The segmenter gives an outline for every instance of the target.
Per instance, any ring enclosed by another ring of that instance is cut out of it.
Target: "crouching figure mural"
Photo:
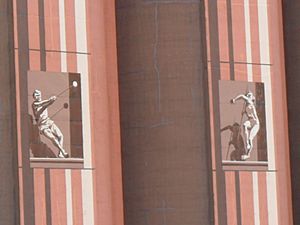
[[[47,108],[55,102],[57,96],[53,96],[46,100],[42,100],[42,96],[41,91],[37,90],[34,90],[33,94],[33,98],[34,100],[32,104],[33,114],[34,112],[35,119],[37,123],[40,134],[44,135],[47,138],[57,147],[59,151],[57,157],[62,158],[69,158],[68,153],[64,150],[63,145],[63,135],[59,128],[56,125],[51,119],[48,115],[48,111]]]
[[[253,141],[257,134],[260,128],[260,122],[257,113],[255,105],[255,97],[252,92],[248,91],[245,95],[241,94],[230,100],[232,104],[236,103],[236,101],[240,100],[244,100],[244,105],[242,113],[242,118],[245,114],[246,118],[246,119],[243,124],[244,140],[246,153],[241,156],[242,161],[247,159],[250,158],[250,154],[253,148]]]

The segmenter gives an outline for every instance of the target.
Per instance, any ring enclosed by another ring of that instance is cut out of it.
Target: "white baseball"
[[[78,82],[77,81],[73,81],[72,84],[73,87],[77,87],[78,86]]]

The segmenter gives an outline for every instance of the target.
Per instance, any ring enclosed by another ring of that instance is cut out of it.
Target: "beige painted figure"
[[[33,93],[34,102],[32,103],[32,107],[33,111],[40,133],[46,137],[51,140],[51,141],[59,150],[58,157],[61,158],[66,158],[68,157],[68,153],[64,150],[63,145],[63,135],[61,131],[49,117],[47,108],[51,105],[53,104],[56,99],[56,96],[52,96],[47,100],[42,100],[41,91],[37,90],[36,89]]]
[[[243,124],[243,129],[245,137],[245,145],[246,153],[240,157],[242,158],[240,159],[244,160],[248,159],[253,148],[253,141],[257,134],[260,128],[260,123],[257,114],[255,106],[255,97],[252,92],[248,91],[246,95],[238,95],[230,101],[234,104],[237,100],[244,100],[245,104],[244,107],[242,114],[246,114],[247,118],[247,119]]]

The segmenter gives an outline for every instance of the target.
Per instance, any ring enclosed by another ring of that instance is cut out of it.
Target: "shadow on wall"
[[[230,149],[231,146],[235,147],[233,148],[235,149],[231,151],[230,156],[230,160],[236,161],[240,161],[242,160],[241,157],[246,152],[245,150],[245,146],[243,137],[241,134],[241,130],[240,123],[239,125],[236,121],[234,124],[230,125],[227,126],[221,129],[221,132],[228,130],[230,130],[231,133],[230,138],[228,143],[228,147],[226,155],[226,160],[228,160],[228,156]]]
[[[39,130],[37,125],[34,120],[32,115],[28,114],[29,122],[29,129],[30,145],[30,149],[31,157],[46,158],[56,158],[56,156],[48,146],[48,145],[42,142],[40,136]]]

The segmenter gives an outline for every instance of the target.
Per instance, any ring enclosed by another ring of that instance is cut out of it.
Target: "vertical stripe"
[[[246,59],[247,67],[248,81],[253,81],[252,62],[252,57],[251,38],[251,32],[250,17],[249,0],[244,0],[244,8],[245,22],[245,26],[246,44]]]
[[[45,169],[45,173],[44,176],[45,180],[44,184],[45,192],[46,212],[46,219],[47,225],[52,225],[52,216],[51,201],[52,203],[51,196],[51,186],[50,169]]]
[[[276,172],[267,172],[267,190],[268,208],[268,217],[269,225],[279,225],[278,220],[277,195]]]
[[[237,223],[239,225],[243,225],[242,222],[242,213],[241,209],[242,205],[241,198],[241,186],[240,182],[241,180],[240,173],[239,171],[235,171],[235,183],[234,188],[235,186],[236,200],[236,207]],[[228,225],[230,225],[229,223]]]
[[[41,69],[42,71],[46,71],[46,51],[45,34],[45,11],[44,13],[45,8],[44,4],[44,0],[38,0],[38,4],[39,30],[40,49],[40,63]],[[30,3],[29,5],[31,5]]]
[[[67,224],[67,219],[66,192],[66,187],[65,189],[66,184],[65,171],[61,169],[51,169],[50,174],[50,178],[51,186],[50,191],[51,189],[51,217],[52,223],[46,225],[58,224],[59,225],[63,225]]]
[[[213,197],[214,205],[214,217],[215,221],[214,225],[219,225],[218,220],[218,203],[217,182],[216,173],[217,172],[213,171],[213,188],[214,196],[213,194],[214,198]]]
[[[236,195],[240,193],[237,193],[236,190],[236,185],[235,172],[233,171],[227,171],[226,173],[225,171],[226,185],[226,193],[227,199],[226,197],[227,205],[227,224],[232,225],[237,225],[238,223],[238,219],[237,212],[238,212],[237,208],[237,204],[236,199],[237,201]]]
[[[234,58],[234,51],[233,34],[233,28],[232,11],[232,2],[231,0],[227,0],[227,17],[228,35],[228,40],[229,56],[230,74],[230,80],[234,80],[236,76],[235,75]]]
[[[266,111],[267,138],[268,154],[269,170],[275,170],[275,151],[274,147],[275,143],[274,144],[273,117],[272,94],[270,67],[269,65],[261,65],[262,81],[265,83]],[[258,5],[259,26],[260,54],[260,58],[261,64],[270,64],[270,49],[268,20],[268,16],[267,1],[265,0],[261,0]]]
[[[71,171],[70,169],[66,169],[65,171],[66,185],[66,201],[67,219],[67,225],[73,225],[73,214],[72,197],[72,184]]]
[[[46,200],[45,181],[45,176],[44,169],[34,169],[34,192],[35,210],[35,223],[41,225],[48,225],[46,221]]]
[[[82,170],[82,194],[83,214],[83,224],[86,225],[94,225],[94,209],[93,182],[93,177],[92,170]]]
[[[59,0],[59,14],[60,40],[61,59],[61,71],[63,72],[67,72],[67,63],[66,46],[66,30],[65,13],[65,7],[64,0]]]
[[[81,170],[72,170],[72,194],[73,212],[73,224],[76,225],[83,225],[83,216],[82,197],[82,185],[81,174]]]
[[[254,225],[254,214],[253,195],[253,187],[252,172],[248,172],[242,171],[243,172],[239,172],[240,176],[240,184],[241,212],[241,221],[242,221],[241,225]]]
[[[67,65],[66,44],[66,32],[65,11],[65,5],[64,0],[59,0],[59,22],[60,40],[61,60],[61,71],[63,72],[67,72]],[[66,201],[67,221],[67,225],[73,225],[73,215],[72,194],[72,183],[71,172],[70,168],[65,170],[66,194]]]
[[[88,66],[87,45],[86,15],[86,9],[85,0],[75,0],[75,15],[76,23],[75,21],[76,33],[77,61],[77,70],[81,75],[81,91],[82,95],[83,123],[83,135],[84,157],[84,168],[92,168],[91,143],[90,117],[89,91]],[[82,194],[83,216],[83,225],[94,225],[94,204],[93,177],[92,170],[82,170]]]
[[[86,11],[85,0],[75,0],[75,4],[76,34],[77,58],[77,70],[81,75],[81,83],[82,103],[83,125],[83,135],[84,157],[84,168],[92,168],[91,145],[91,140],[90,119],[90,115],[89,92],[88,65],[87,46],[87,42],[86,19]]]
[[[258,175],[259,194],[260,215],[260,225],[268,225],[268,209],[267,196],[268,198],[267,191],[266,176],[266,172],[259,172]]]
[[[258,178],[258,174],[257,172],[253,172],[252,174],[253,182],[253,195],[254,211],[254,219],[255,225],[260,225],[260,216],[259,199],[259,193]]]
[[[23,179],[22,168],[19,168],[19,196],[20,218],[20,225],[25,225],[24,218],[24,197],[23,192],[24,194]]]
[[[265,84],[266,108],[267,142],[268,150],[268,161],[270,170],[275,170],[275,156],[273,122],[273,117],[272,94],[270,66],[266,65],[262,65],[261,68],[262,80]],[[259,31],[260,53],[260,63],[265,64],[270,64],[270,47],[269,34],[268,15],[267,0],[261,0],[258,4],[258,11]],[[277,187],[276,180],[276,173],[272,172],[268,172],[267,175],[268,215],[269,225],[278,225]]]

